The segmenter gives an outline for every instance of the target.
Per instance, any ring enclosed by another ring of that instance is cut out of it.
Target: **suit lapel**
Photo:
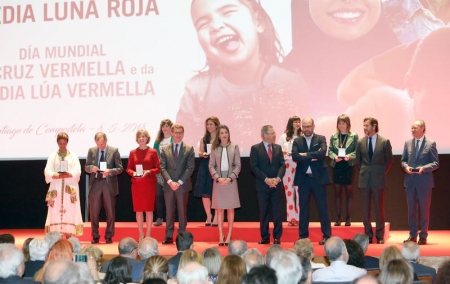
[[[264,142],[261,142],[260,145],[259,150],[261,155],[259,156],[264,157],[269,161],[270,164],[270,161],[267,151],[265,147]]]
[[[362,141],[362,152],[365,153],[367,160],[367,161],[371,162],[370,161],[368,153],[368,147],[367,142],[368,144],[367,137],[368,136],[365,136]]]
[[[185,151],[185,146],[183,142],[180,142],[179,150],[178,155],[177,163],[182,160],[183,160]]]
[[[381,146],[382,138],[378,135],[375,147],[374,146],[374,151],[373,155],[372,160],[374,160],[375,156],[378,155],[381,149]]]

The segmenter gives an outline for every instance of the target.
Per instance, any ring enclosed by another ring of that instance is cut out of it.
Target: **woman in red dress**
[[[146,212],[146,237],[150,237],[151,227],[155,202],[156,188],[156,174],[160,173],[160,164],[157,152],[156,150],[149,148],[147,144],[150,142],[150,134],[145,130],[138,130],[136,134],[136,140],[139,145],[137,149],[132,150],[129,155],[128,164],[126,171],[131,177],[132,187],[131,186],[132,195],[133,209],[136,213],[136,218],[139,231],[140,240],[144,237],[143,228],[143,212]]]

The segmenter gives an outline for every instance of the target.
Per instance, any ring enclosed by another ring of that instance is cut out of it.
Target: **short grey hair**
[[[45,242],[46,240],[49,246],[49,249],[51,249],[54,244],[61,239],[61,235],[57,232],[53,231],[49,232],[45,235]]]
[[[278,284],[297,284],[302,277],[303,271],[302,267],[298,258],[293,252],[285,250],[277,254],[273,259],[270,266],[272,268],[276,271],[277,278],[278,280]]]
[[[365,254],[368,248],[369,242],[369,238],[366,234],[358,233],[353,238],[353,240],[357,242],[361,247],[363,250]]]
[[[179,284],[188,284],[192,283],[201,284],[205,284],[207,283],[208,271],[206,267],[198,263],[197,264],[195,264],[199,266],[197,269],[191,270],[186,270],[186,266],[177,271],[177,279]]]
[[[339,259],[343,254],[344,249],[346,252],[346,247],[344,242],[341,238],[337,237],[330,237],[325,244],[324,249],[327,257],[330,261],[334,261]]]
[[[401,252],[403,256],[406,260],[415,262],[419,259],[420,253],[420,248],[418,244],[416,242],[408,241],[409,242],[404,242],[402,248]]]
[[[264,264],[264,258],[262,254],[258,249],[254,248],[247,250],[242,256],[246,264],[247,271],[248,273],[251,269],[251,268],[259,266]]]
[[[271,125],[264,125],[263,127],[262,125],[261,132],[261,137],[263,134],[267,134],[271,128],[272,130],[273,128],[273,126]]]
[[[23,253],[12,244],[7,243],[0,244],[0,278],[7,278],[11,276],[17,275],[22,278],[22,275],[18,275],[19,273],[19,269],[20,265],[24,262],[24,257]]]
[[[156,239],[149,237],[145,237],[139,244],[138,250],[139,254],[141,257],[141,259],[147,259],[152,256],[154,255],[158,255],[159,253],[158,247],[158,243]]]
[[[78,254],[81,248],[81,244],[78,238],[77,238],[73,236],[71,236],[68,240],[72,245],[73,249],[73,253]]]
[[[49,246],[47,242],[43,239],[35,238],[29,243],[30,260],[33,261],[38,260],[45,261],[47,255],[49,250]]]
[[[65,259],[56,259],[58,260],[50,261],[44,272],[44,284],[76,284],[80,283],[80,267],[75,262]]]
[[[138,248],[138,244],[136,240],[130,237],[126,237],[121,240],[118,245],[118,250],[120,255],[125,255],[129,254]]]
[[[240,256],[242,256],[247,250],[247,243],[243,240],[234,240],[232,241],[231,241],[228,247],[228,253],[229,255],[234,254]]]
[[[274,244],[269,247],[269,248],[266,252],[265,260],[265,264],[268,266],[270,266],[270,264],[273,259],[279,252],[283,251],[283,248],[278,244]]]

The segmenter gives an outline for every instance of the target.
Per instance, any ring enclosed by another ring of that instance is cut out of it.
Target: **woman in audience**
[[[131,267],[127,260],[123,257],[121,256],[117,256],[112,259],[107,269],[107,271],[103,281],[104,284],[116,284],[127,283],[132,281],[131,274]]]
[[[435,280],[435,284],[449,284],[450,282],[450,260],[448,260],[444,262],[443,263],[439,268],[437,272]]]
[[[167,281],[169,268],[168,261],[165,257],[158,255],[154,255],[147,259],[142,274],[142,282],[146,281],[148,279],[159,278],[165,281]]]
[[[34,239],[32,238],[27,238],[24,242],[22,247],[22,251],[24,256],[24,262],[26,262],[30,260],[30,255],[29,246],[30,242]]]
[[[47,242],[43,239],[35,238],[29,243],[30,260],[25,262],[25,271],[23,277],[33,277],[38,270],[42,268],[45,263],[45,260],[49,251],[49,247]]]
[[[180,258],[178,269],[178,271],[184,267],[187,263],[192,262],[197,262],[203,265],[203,259],[201,255],[199,253],[192,249],[188,249],[184,251]]]
[[[92,270],[91,269],[91,274],[94,279],[104,279],[105,275],[105,273],[100,272],[104,254],[103,251],[96,246],[90,245],[87,246],[82,248],[79,252],[80,255],[87,255],[89,259],[88,260],[88,264]]]
[[[247,273],[245,261],[241,257],[237,255],[227,255],[222,261],[219,271],[218,278],[216,284],[241,284],[241,278]]]
[[[309,259],[311,263],[311,269],[314,270],[325,267],[325,264],[321,263],[315,263],[313,262],[314,256],[314,248],[311,242],[308,238],[304,239],[301,239],[297,240],[294,244],[294,251],[296,255],[300,257],[304,257]]]
[[[40,282],[43,283],[44,279],[44,273],[45,269],[50,262],[54,260],[61,259],[63,259],[72,260],[73,254],[72,244],[68,241],[64,239],[60,239],[62,240],[57,241],[49,250],[46,261],[42,268],[35,273],[34,277],[34,281]]]
[[[382,284],[412,284],[414,280],[414,271],[412,266],[409,262],[404,259],[393,259],[384,264],[381,270],[380,274],[378,278]]]
[[[204,266],[207,268],[208,272],[209,281],[216,283],[217,281],[219,271],[222,259],[220,253],[218,249],[214,247],[207,249],[203,251],[202,256],[203,256]]]
[[[382,252],[379,259],[379,265],[380,269],[388,262],[391,260],[396,259],[404,259],[404,257],[402,255],[400,250],[395,246],[388,246],[390,247],[386,247]]]
[[[361,247],[356,241],[348,239],[345,239],[344,242],[347,249],[348,255],[349,257],[347,263],[348,265],[352,265],[356,267],[363,268],[364,270],[365,266],[365,261],[363,249]]]

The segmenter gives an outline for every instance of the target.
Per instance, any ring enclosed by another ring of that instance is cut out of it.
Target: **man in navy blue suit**
[[[282,235],[282,203],[285,196],[282,179],[285,173],[286,168],[283,153],[280,145],[275,144],[276,137],[276,133],[271,125],[264,125],[261,130],[261,137],[263,141],[251,147],[250,158],[250,166],[252,171],[256,177],[256,188],[258,199],[260,218],[260,226],[261,240],[257,243],[262,244],[270,244],[269,219],[269,211],[271,208],[274,226],[273,232],[274,244],[281,244],[280,239]]]
[[[313,118],[303,118],[302,125],[303,136],[295,138],[292,149],[292,159],[297,162],[297,166],[294,181],[294,185],[298,186],[299,190],[299,204],[300,208],[299,219],[299,238],[309,238],[309,203],[310,195],[313,195],[318,209],[323,237],[319,242],[320,245],[324,245],[326,241],[331,237],[331,225],[327,200],[326,185],[331,182],[325,161],[325,156],[327,149],[326,137],[314,133],[315,124]]]

